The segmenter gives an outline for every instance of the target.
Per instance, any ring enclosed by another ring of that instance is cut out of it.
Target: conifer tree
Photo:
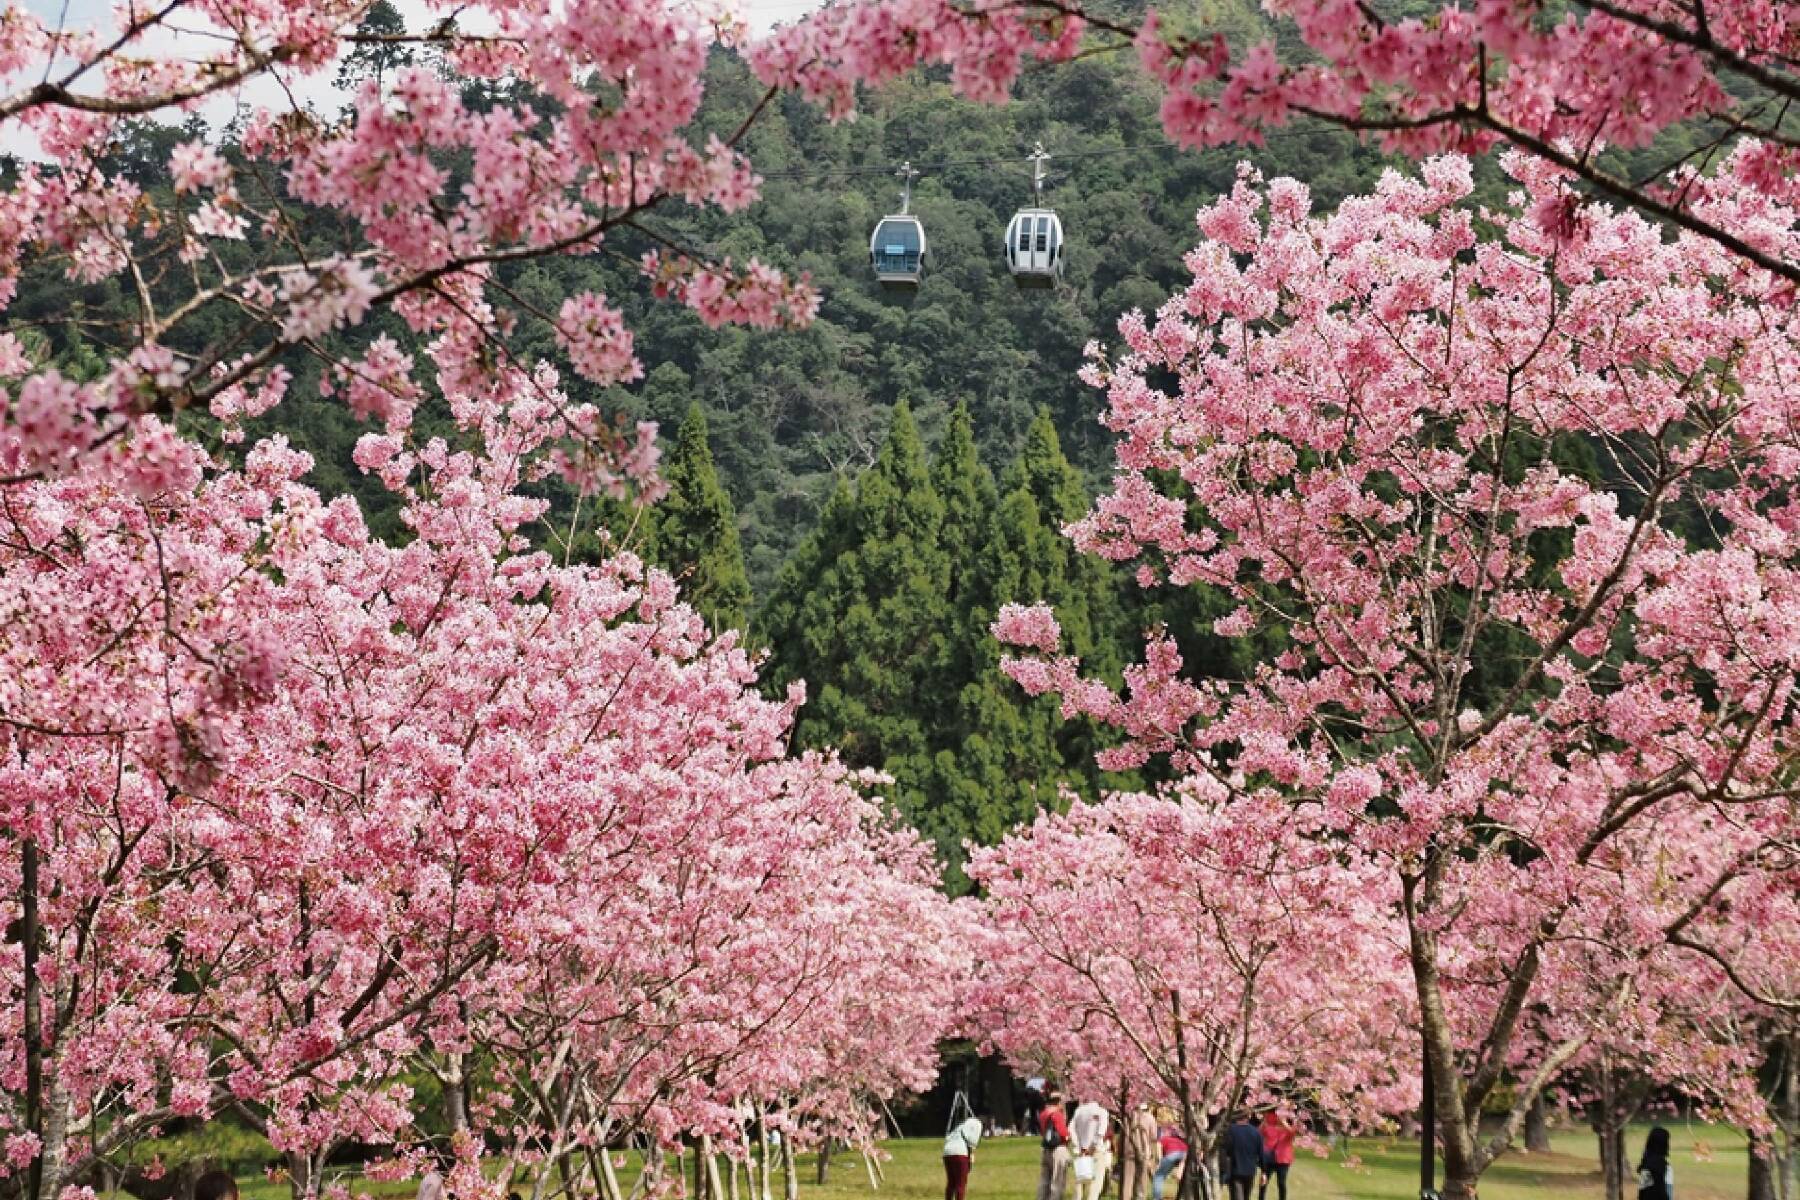
[[[948,561],[939,542],[945,508],[932,487],[919,433],[906,404],[896,405],[889,437],[875,465],[858,479],[853,498],[835,495],[816,531],[785,570],[763,621],[768,643],[777,649],[768,675],[778,686],[798,677],[808,681],[809,699],[796,726],[796,738],[805,746],[837,745],[852,765],[880,767],[927,752],[933,699],[926,684],[946,652]],[[901,785],[895,796],[908,815],[917,815],[927,798]]]
[[[992,474],[978,458],[971,415],[966,404],[957,404],[931,471],[932,486],[945,507],[939,542],[948,566],[946,601],[951,626],[947,631],[946,652],[933,685],[934,694],[949,701],[995,659],[981,650],[982,644],[992,640],[987,629],[994,616],[991,596],[982,592],[983,560],[992,539],[999,494]]]
[[[693,404],[682,422],[676,444],[663,472],[669,493],[656,509],[648,547],[650,556],[680,579],[684,597],[716,630],[745,627],[752,596],[733,505],[718,478],[708,440],[707,422],[699,404]]]
[[[1088,647],[1077,652],[1099,672],[1111,675],[1126,662],[1119,636],[1125,629],[1120,599],[1123,582],[1112,565],[1094,556],[1080,554],[1062,533],[1063,527],[1088,513],[1090,501],[1079,474],[1064,454],[1050,410],[1040,407],[1005,481],[1007,492],[1022,491],[1033,499],[1035,520],[1027,520],[1024,511],[1016,512],[1013,536],[1020,545],[1031,545],[1033,561],[1026,576],[1006,582],[1011,586],[1065,596],[1068,607],[1063,629],[1067,645]],[[998,603],[1027,602],[1023,595],[997,595]]]

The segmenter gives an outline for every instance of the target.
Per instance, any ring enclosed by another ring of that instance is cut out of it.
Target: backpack
[[[1042,1147],[1046,1150],[1054,1150],[1066,1144],[1066,1140],[1055,1123],[1048,1120],[1046,1115],[1041,1121],[1043,1131],[1042,1140]]]

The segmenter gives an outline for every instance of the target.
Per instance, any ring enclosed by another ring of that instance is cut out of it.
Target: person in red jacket
[[[1061,1090],[1052,1088],[1046,1097],[1047,1104],[1040,1115],[1041,1141],[1042,1149],[1040,1175],[1036,1200],[1067,1200],[1067,1189],[1072,1159],[1070,1147],[1071,1136],[1064,1108],[1064,1099]]]
[[[1272,1177],[1277,1181],[1279,1200],[1287,1200],[1287,1177],[1294,1158],[1296,1129],[1285,1121],[1276,1109],[1272,1108],[1265,1112],[1260,1128],[1263,1144],[1259,1200],[1266,1200],[1269,1182]]]

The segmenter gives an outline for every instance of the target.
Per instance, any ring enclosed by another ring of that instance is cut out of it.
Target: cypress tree
[[[992,537],[999,494],[992,473],[980,462],[974,440],[972,419],[965,403],[955,409],[931,472],[932,485],[944,506],[939,543],[947,562],[946,606],[950,623],[944,655],[932,692],[946,700],[955,696],[990,664],[980,645],[991,638],[987,630],[994,616],[991,597],[982,593],[983,560]]]
[[[705,617],[714,629],[744,628],[752,597],[733,504],[719,481],[710,449],[705,415],[697,403],[691,406],[682,422],[674,450],[662,473],[670,490],[656,509],[648,542],[648,555],[680,579],[684,599]]]
[[[1091,672],[1115,678],[1124,663],[1124,640],[1134,632],[1126,629],[1121,598],[1123,581],[1115,567],[1098,557],[1080,553],[1060,531],[1087,513],[1091,502],[1078,472],[1063,453],[1050,410],[1040,407],[1006,480],[1007,491],[1022,490],[1034,501],[1036,520],[1015,526],[1015,536],[1027,539],[1039,555],[1031,573],[1013,583],[1026,589],[1020,594],[999,596],[1000,602],[1048,602],[1055,606],[1067,648],[1080,656]]]
[[[1114,573],[1078,554],[1059,529],[1085,509],[1086,497],[1046,415],[1035,421],[1002,491],[978,458],[970,413],[959,405],[929,469],[909,409],[901,403],[879,459],[851,488],[841,482],[818,525],[785,569],[758,625],[774,656],[767,676],[777,688],[804,677],[810,697],[798,720],[796,740],[806,746],[837,745],[853,765],[882,768],[894,777],[893,798],[913,824],[937,843],[951,891],[966,890],[963,842],[991,843],[1044,808],[1057,806],[1065,784],[1091,796],[1100,785],[1094,730],[1085,722],[1063,722],[1054,698],[1029,699],[998,669],[1002,651],[988,629],[1003,602],[1043,602],[1055,605],[1075,650],[1105,667],[1123,661],[1123,648],[1111,637],[1118,620]]]
[[[896,406],[889,436],[875,465],[859,478],[852,500],[835,495],[819,527],[785,571],[766,613],[765,626],[774,656],[768,676],[777,687],[799,677],[807,681],[810,698],[797,724],[796,739],[807,746],[837,745],[852,765],[882,767],[926,753],[934,700],[926,686],[945,651],[948,562],[938,541],[945,510],[933,488],[919,435],[906,404]],[[926,797],[902,785],[894,797],[909,815],[920,813]]]

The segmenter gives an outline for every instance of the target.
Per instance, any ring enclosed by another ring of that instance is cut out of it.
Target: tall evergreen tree
[[[1029,701],[998,671],[999,648],[988,630],[998,610],[991,561],[1001,551],[999,523],[1002,507],[993,477],[977,456],[970,412],[960,404],[954,413],[932,470],[933,484],[946,509],[939,542],[949,563],[945,651],[929,684],[927,702],[932,709],[930,755],[889,765],[889,769],[929,797],[918,818],[921,829],[937,841],[952,891],[965,888],[963,841],[991,843],[1044,804],[1054,804],[1063,769],[1054,739],[1055,707]]]
[[[988,628],[994,616],[990,597],[982,592],[983,560],[991,540],[999,495],[992,473],[980,462],[974,438],[973,419],[966,404],[956,406],[931,471],[932,484],[944,507],[939,543],[948,564],[946,603],[950,623],[945,650],[932,691],[947,702],[988,665],[988,656],[981,653],[981,644],[989,639]]]
[[[1127,632],[1121,601],[1122,580],[1117,570],[1098,556],[1079,554],[1061,530],[1087,512],[1090,501],[1079,474],[1063,453],[1053,417],[1047,407],[1039,409],[1005,481],[1008,492],[1022,492],[1030,497],[1035,511],[1029,520],[1023,510],[1015,514],[1014,544],[1032,546],[1034,560],[1022,577],[1000,583],[1023,591],[998,596],[998,602],[1054,602],[1067,645],[1095,672],[1113,675],[1123,666],[1123,638]]]
[[[952,890],[965,888],[963,842],[992,843],[1042,808],[1058,805],[1065,785],[1092,796],[1103,782],[1093,760],[1097,744],[1090,724],[1063,721],[1054,699],[1026,697],[999,669],[1001,649],[988,630],[1001,604],[1014,601],[1053,603],[1083,657],[1106,664],[1123,662],[1116,572],[1077,554],[1060,529],[1086,509],[1080,478],[1064,456],[1048,414],[1033,422],[1003,493],[977,455],[971,414],[958,406],[929,469],[910,412],[901,404],[878,462],[850,488],[840,485],[815,531],[785,569],[757,627],[775,655],[770,677],[777,686],[804,677],[811,697],[801,714],[797,736],[804,745],[840,744],[851,763],[884,769],[896,779],[892,795],[908,819],[937,842]]]
[[[718,478],[708,440],[708,429],[703,411],[697,403],[691,406],[680,427],[675,447],[662,473],[670,491],[655,511],[648,544],[650,557],[680,578],[684,598],[716,629],[745,627],[752,597],[733,504]]]
[[[835,495],[818,529],[784,571],[760,626],[775,654],[768,677],[778,687],[798,677],[807,681],[810,698],[796,726],[796,739],[806,746],[838,745],[853,765],[879,767],[927,751],[932,701],[925,686],[945,650],[949,561],[938,543],[945,510],[931,483],[922,444],[907,406],[897,405],[889,435],[875,465],[858,479],[853,500]],[[909,816],[921,812],[927,798],[902,786],[895,797]]]

